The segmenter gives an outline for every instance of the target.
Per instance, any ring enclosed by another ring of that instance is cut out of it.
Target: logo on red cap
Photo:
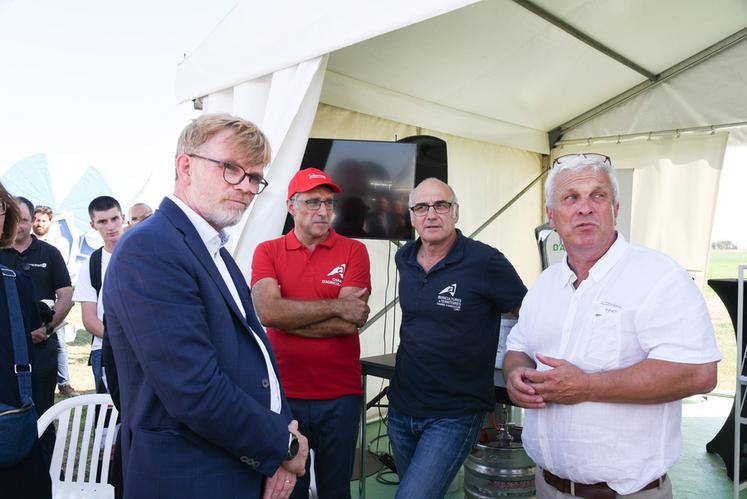
[[[288,194],[287,199],[290,199],[294,194],[308,191],[322,185],[327,186],[335,193],[339,193],[343,190],[334,183],[329,175],[318,169],[314,168],[307,168],[296,173],[289,183],[288,188]]]

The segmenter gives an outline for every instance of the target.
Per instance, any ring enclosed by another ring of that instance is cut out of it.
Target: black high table
[[[732,409],[722,428],[706,446],[706,450],[710,453],[715,453],[721,456],[726,466],[727,475],[734,481],[734,446],[735,434],[734,405]],[[706,282],[716,293],[724,304],[729,314],[736,334],[737,328],[737,319],[738,297],[737,279],[711,279]],[[747,453],[745,453],[745,444],[747,440],[747,430],[740,432],[741,453],[739,480],[744,481],[747,477]],[[738,403],[744,396],[744,388],[738,382],[735,394],[734,404]],[[742,351],[747,347],[747,335],[743,334]],[[747,411],[743,407],[741,417],[747,417]],[[747,295],[746,293],[743,306],[747,308]],[[737,359],[737,368],[738,370],[742,359]]]
[[[361,359],[363,393],[365,398],[368,376],[373,376],[390,380],[394,374],[396,358],[396,354],[387,354],[385,355],[374,356]],[[362,403],[361,408],[360,425],[361,429],[360,433],[359,486],[359,499],[365,498],[366,426],[366,414],[369,403]],[[505,387],[505,383],[502,370],[495,368],[494,375],[494,382],[496,399],[496,403],[511,404]],[[381,396],[377,396],[374,402],[379,400]]]

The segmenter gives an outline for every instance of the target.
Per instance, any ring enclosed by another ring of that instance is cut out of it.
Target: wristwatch
[[[46,325],[45,327],[47,339],[48,338],[54,333],[54,328],[50,325]]]
[[[288,452],[285,460],[287,461],[291,460],[297,456],[299,449],[299,443],[297,437],[293,434],[289,434],[291,435],[289,444],[288,448]]]

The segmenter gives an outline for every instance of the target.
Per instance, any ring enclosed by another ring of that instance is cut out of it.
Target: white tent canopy
[[[648,79],[644,75],[592,47],[523,7],[524,1],[492,0],[478,2],[461,0],[303,2],[287,0],[269,3],[250,0],[241,2],[202,45],[177,68],[177,99],[183,101],[207,96],[326,54],[330,54],[321,101],[340,107],[458,135],[544,153],[549,151],[545,133]],[[705,49],[747,28],[747,4],[741,0],[700,0],[568,1],[537,0],[533,4],[626,58],[654,77]],[[745,58],[732,56],[727,48],[718,67],[706,79],[689,69],[681,85],[689,89],[685,106],[671,117],[678,118],[690,111],[690,117],[680,123],[654,116],[644,131],[744,121],[747,117],[747,99],[740,98],[745,80]],[[625,121],[620,131],[629,132],[641,118]],[[720,100],[700,99],[719,93]],[[734,43],[747,37],[743,32]]]
[[[742,0],[630,0],[623,2],[612,0],[412,0],[408,2],[329,0],[323,2],[243,0],[178,67],[176,89],[179,102],[194,100],[206,111],[229,111],[255,121],[268,135],[275,154],[267,174],[270,184],[240,225],[234,254],[247,275],[256,243],[279,235],[285,215],[284,188],[299,165],[308,136],[385,139],[417,134],[437,135],[448,142],[449,179],[460,197],[462,230],[468,234],[537,178],[547,167],[547,157],[586,148],[610,152],[617,167],[634,170],[628,197],[631,240],[666,250],[699,278],[705,269],[713,212],[725,147],[747,143],[746,129],[728,126],[731,135],[715,133],[690,140],[684,130],[699,126],[717,133],[725,125],[744,125],[747,120],[747,3]],[[542,194],[537,183],[478,237],[504,251],[529,285],[539,271],[533,228],[543,221]],[[392,249],[384,243],[367,243],[376,277],[371,307],[375,310],[388,301],[386,279],[396,277],[386,264]],[[670,137],[628,141],[623,135],[678,129]],[[654,229],[665,220],[676,244]],[[584,139],[582,145],[561,142],[563,150],[551,149],[559,139]],[[598,136],[621,136],[606,146],[594,142]],[[378,336],[376,346],[363,344],[364,353],[381,353]],[[672,207],[698,207],[681,213]]]

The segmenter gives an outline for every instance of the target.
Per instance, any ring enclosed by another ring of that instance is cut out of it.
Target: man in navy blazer
[[[230,115],[203,115],[184,128],[177,147],[175,192],[163,200],[157,212],[121,238],[110,262],[103,288],[106,325],[116,361],[121,395],[124,492],[126,498],[270,497],[285,498],[292,492],[297,476],[303,475],[308,448],[306,439],[298,432],[278,380],[276,363],[266,336],[255,315],[248,287],[237,265],[223,246],[227,240],[223,228],[236,224],[252,200],[267,184],[261,173],[270,160],[269,142],[254,124]]]

